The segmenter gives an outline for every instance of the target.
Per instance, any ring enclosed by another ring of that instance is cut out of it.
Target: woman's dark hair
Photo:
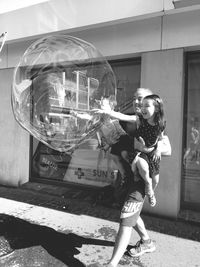
[[[154,100],[154,104],[156,109],[154,119],[154,123],[159,126],[160,130],[160,134],[164,130],[166,126],[166,122],[164,118],[164,111],[163,102],[161,98],[157,95],[156,94],[152,94],[147,96],[142,100],[146,99],[150,99]]]

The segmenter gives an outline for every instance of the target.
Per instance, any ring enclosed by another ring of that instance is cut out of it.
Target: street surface
[[[72,200],[68,199],[63,202],[63,210],[41,206],[11,199],[14,194],[19,194],[23,198],[23,192],[18,189],[7,189],[3,188],[0,192],[1,196],[0,201],[0,267],[47,267],[51,266],[60,267],[77,267],[86,266],[91,267],[98,263],[103,264],[107,262],[111,255],[118,226],[117,219],[119,215],[119,211],[110,207],[97,206],[93,207],[90,202],[86,202],[76,199]],[[187,222],[182,222],[152,217],[144,215],[143,217],[152,238],[156,243],[157,249],[154,253],[146,254],[139,258],[133,259],[125,255],[118,266],[130,267],[134,266],[145,267],[200,267],[200,225],[191,224]],[[24,194],[28,199],[34,199],[33,194],[38,201],[43,197],[49,198],[49,202],[52,202],[52,195],[42,194],[35,192],[26,191]],[[131,244],[133,245],[138,241],[138,237],[135,232],[131,239]],[[5,197],[7,191],[8,198]],[[56,203],[57,196],[54,200]]]

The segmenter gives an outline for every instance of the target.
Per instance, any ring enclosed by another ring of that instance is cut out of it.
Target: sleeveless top
[[[144,119],[140,114],[139,119],[139,125],[137,130],[136,131],[136,137],[138,140],[140,136],[141,137],[144,139],[146,147],[152,147],[156,145],[161,133],[161,130],[158,124],[154,125],[150,125],[147,121],[148,120]]]

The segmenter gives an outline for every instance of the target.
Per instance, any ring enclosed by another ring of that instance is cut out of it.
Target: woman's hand
[[[153,151],[154,148],[152,147],[150,148],[146,147],[144,139],[141,137],[140,136],[138,141],[135,137],[134,144],[134,148],[140,151],[145,153],[149,153]]]
[[[157,147],[153,152],[153,161],[155,161],[156,162],[161,160],[161,152]]]

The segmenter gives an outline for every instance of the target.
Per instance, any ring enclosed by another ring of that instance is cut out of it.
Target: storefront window
[[[79,146],[73,153],[69,154],[58,152],[46,146],[34,138],[32,138],[31,171],[31,180],[42,179],[54,180],[76,184],[82,184],[92,186],[103,186],[111,183],[115,177],[117,168],[111,158],[109,148],[106,150],[101,149],[98,133],[96,133],[84,143]],[[140,59],[133,59],[131,60],[122,60],[109,62],[116,76],[117,84],[117,106],[115,108],[125,113],[132,113],[132,101],[134,92],[140,85],[140,78],[141,64]],[[85,103],[84,99],[80,100]]]
[[[188,54],[186,62],[187,66],[186,71],[186,84],[185,107],[185,118],[184,120],[186,123],[185,127],[186,131],[184,147],[183,164],[183,193],[182,197],[183,201],[183,205],[186,209],[187,207],[200,209],[200,158],[200,104],[199,106],[200,100],[200,52],[196,53]]]

